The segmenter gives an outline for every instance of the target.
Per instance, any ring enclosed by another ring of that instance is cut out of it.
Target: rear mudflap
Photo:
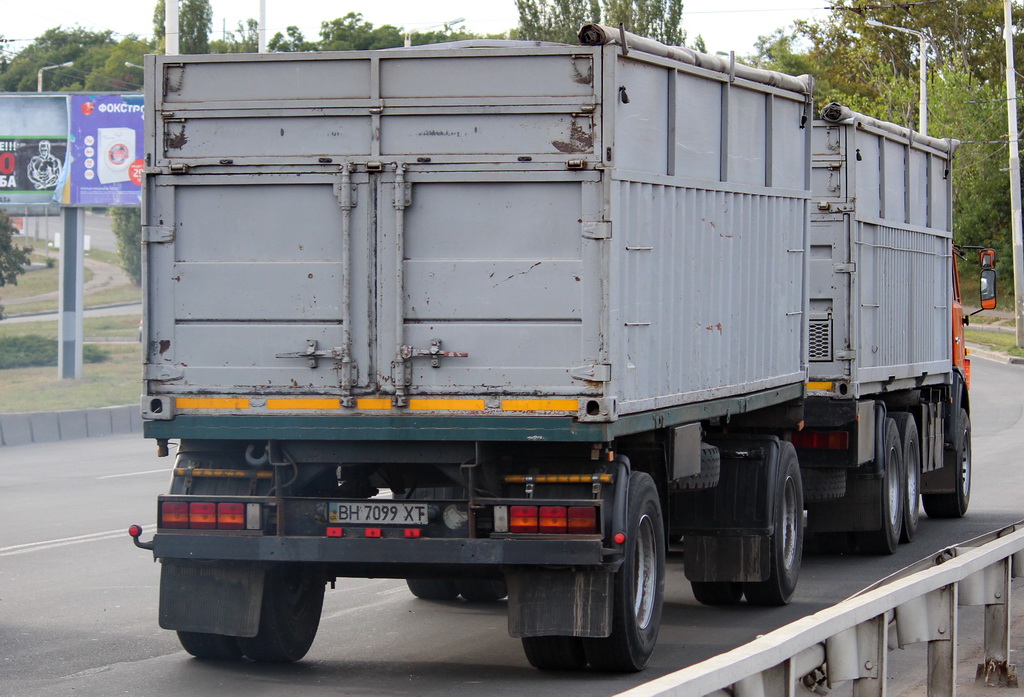
[[[171,560],[162,560],[160,592],[159,625],[165,629],[247,637],[256,636],[259,626],[265,571],[262,567],[247,565],[225,565],[221,563],[200,563]]]

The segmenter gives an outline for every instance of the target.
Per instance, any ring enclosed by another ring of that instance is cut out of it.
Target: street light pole
[[[923,135],[927,135],[928,123],[928,112],[927,107],[928,103],[927,90],[927,60],[928,46],[927,35],[921,31],[885,24],[869,18],[865,23],[869,26],[886,28],[916,36],[919,41],[919,124],[918,131]]]
[[[1010,0],[1004,0],[1004,35],[1006,64],[1005,68],[1007,101],[1011,219],[1012,252],[1016,327],[1015,334],[1017,347],[1024,347],[1024,266],[1024,239],[1022,235],[1021,188],[1020,150],[1018,130],[1016,82],[1013,45],[1013,25]]]
[[[38,70],[37,77],[37,93],[41,93],[43,90],[43,72],[45,71],[63,67],[69,67],[73,66],[73,61],[68,61],[64,63],[42,67]]]

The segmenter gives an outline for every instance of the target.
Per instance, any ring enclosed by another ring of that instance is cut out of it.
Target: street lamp
[[[465,18],[458,18],[447,22],[419,29],[414,33],[424,33],[424,32],[439,28],[443,28],[445,32],[450,31],[454,26],[464,22]],[[404,47],[411,47],[411,36],[413,32],[409,31],[404,36]]]
[[[144,67],[143,66],[132,62],[127,61],[123,64],[127,67],[135,68],[140,69],[144,69]]]
[[[37,92],[43,92],[43,73],[44,71],[62,67],[69,67],[73,66],[73,61],[67,61],[67,62],[60,64],[41,67],[38,71],[37,76]]]
[[[927,110],[927,61],[928,43],[926,34],[921,31],[885,24],[873,19],[869,19],[865,22],[868,26],[885,28],[913,35],[917,37],[919,41],[920,94],[919,117],[919,132],[923,135],[927,135],[927,125],[928,121]]]

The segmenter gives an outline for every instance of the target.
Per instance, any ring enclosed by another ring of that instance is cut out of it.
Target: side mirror
[[[996,281],[996,273],[995,269],[983,269],[981,272],[980,295],[982,309],[989,310],[995,309],[997,304]]]

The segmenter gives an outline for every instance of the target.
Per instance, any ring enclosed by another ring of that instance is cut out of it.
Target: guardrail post
[[[936,612],[931,615],[936,638],[929,639],[927,651],[928,677],[927,682],[927,697],[956,697],[956,680],[958,613],[958,584],[954,583],[929,593],[929,601],[934,595],[935,606]]]
[[[853,681],[853,697],[883,697],[885,693],[885,677],[887,668],[888,646],[888,628],[889,612],[863,622],[826,640],[826,654],[828,681],[830,686],[847,681]]]
[[[976,682],[987,686],[1018,687],[1015,665],[1009,663],[1010,650],[1011,596],[1011,580],[1012,560],[1008,558],[985,569],[986,586],[984,640],[985,661],[977,666]]]

